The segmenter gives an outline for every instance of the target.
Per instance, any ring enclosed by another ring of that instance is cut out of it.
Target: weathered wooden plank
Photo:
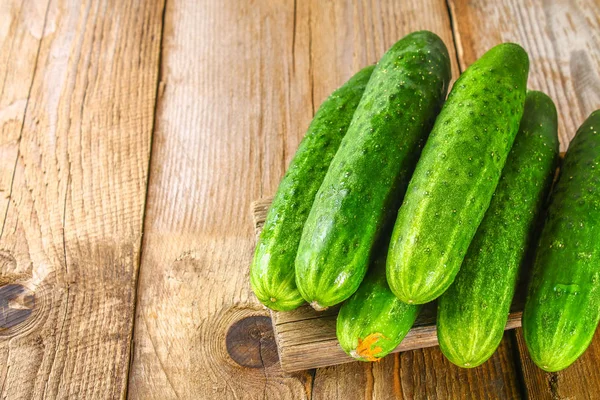
[[[336,336],[335,323],[337,314],[324,317],[319,316],[307,321],[292,322],[282,326],[278,325],[274,327],[280,360],[283,370],[290,372],[346,363],[356,361],[345,354],[339,346]],[[416,321],[415,325],[396,349],[392,353],[437,346],[438,344],[435,322],[429,318]],[[509,330],[521,326],[521,312],[515,312],[510,315],[505,329]],[[426,312],[433,312],[435,308],[432,304]]]
[[[513,344],[506,334],[499,348],[492,358],[478,368],[468,369],[459,368],[448,361],[437,347],[416,350],[393,354],[376,363],[351,363],[317,370],[313,390],[314,400],[327,399],[478,399],[516,399],[521,398],[516,367],[513,362]]]
[[[512,41],[521,44],[530,55],[530,71],[528,85],[531,89],[542,90],[553,99],[559,112],[559,134],[561,141],[561,150],[566,150],[569,141],[575,134],[577,128],[592,111],[600,107],[600,37],[596,34],[600,29],[600,5],[597,0],[583,0],[577,1],[563,0],[555,1],[533,0],[485,0],[474,2],[463,0],[448,0],[454,25],[460,63],[464,69],[491,47],[501,42]]]
[[[147,206],[129,393],[130,399],[208,398],[213,399],[236,398],[308,398],[310,391],[311,373],[285,375],[279,367],[271,325],[263,323],[268,314],[253,296],[248,283],[248,268],[255,244],[249,204],[262,193],[274,191],[312,116],[312,70],[310,37],[300,32],[308,32],[309,19],[296,15],[304,2],[259,0],[254,2],[174,0],[167,2],[161,71],[162,91],[158,102]],[[337,72],[341,82],[361,66],[359,60]],[[314,103],[321,102],[315,89]]]
[[[562,371],[554,373],[546,373],[535,365],[529,356],[521,328],[515,331],[518,348],[521,355],[521,368],[523,372],[523,379],[530,399],[590,399],[600,393],[600,352],[600,335],[598,330],[589,348],[573,365]]]
[[[123,398],[126,392],[137,273],[158,71],[162,2],[144,2],[55,0],[45,12],[40,2],[24,1],[20,12],[27,31],[16,39],[4,86],[2,99],[26,100],[26,106],[17,104],[13,117],[24,113],[23,127],[17,120],[3,124],[3,133],[16,140],[18,154],[10,199],[0,242],[0,397],[8,399],[43,398]],[[36,40],[41,41],[36,64],[28,53],[19,62],[18,46],[34,47]]]
[[[335,365],[356,361],[344,353],[337,341],[335,328],[337,314],[333,316],[318,318],[303,322],[292,323],[275,327],[275,333],[277,337],[278,351],[282,368],[288,372]],[[399,347],[392,352],[398,352],[429,347],[438,345],[435,324],[427,324],[412,328]]]
[[[3,227],[11,191],[24,118],[26,108],[38,54],[49,1],[19,0],[7,0],[0,2],[0,233]]]

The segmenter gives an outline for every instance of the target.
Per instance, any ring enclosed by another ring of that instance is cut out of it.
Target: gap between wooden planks
[[[336,335],[336,320],[339,307],[334,307],[322,312],[317,312],[308,305],[304,305],[295,310],[287,312],[270,311],[281,366],[284,371],[291,372],[340,364],[357,361],[345,353],[339,345]],[[400,344],[392,353],[430,347],[438,345],[436,326],[436,302],[425,304],[412,328]],[[259,235],[267,215],[268,209],[272,201],[272,197],[256,200],[252,205],[256,237]],[[521,319],[524,300],[523,291],[518,291],[513,301],[505,330],[513,329],[521,326]]]

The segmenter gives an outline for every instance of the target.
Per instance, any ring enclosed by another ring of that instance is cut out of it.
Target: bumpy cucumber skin
[[[439,37],[431,32],[420,31],[408,35],[396,43],[380,60],[373,73],[350,126],[319,190],[303,231],[296,259],[296,283],[302,295],[317,311],[339,303],[354,293],[365,276],[373,246],[382,227],[397,211],[399,194],[406,189],[400,185],[413,170],[423,144],[445,97],[450,76],[450,63],[447,49]]]
[[[391,289],[403,302],[421,304],[434,300],[449,287],[458,271],[472,239],[488,207],[519,126],[524,104],[529,63],[527,53],[517,44],[507,43],[492,48],[464,72],[454,85],[429,137],[412,177],[395,225],[387,260],[387,277]]]
[[[385,272],[385,256],[386,252],[384,249],[382,256],[374,262],[357,291],[346,301],[342,304],[337,318],[336,333],[340,345],[345,352],[354,358],[361,361],[376,361],[388,354],[398,346],[415,322],[421,307],[420,305],[409,305],[402,302],[391,292],[387,283]]]
[[[546,221],[539,243],[522,320],[525,341],[532,359],[541,368],[550,372],[559,371],[569,366],[586,350],[592,339],[600,318],[600,110],[597,110],[584,122],[571,142],[562,165],[560,175],[553,191]]]
[[[508,157],[499,182],[489,207],[476,233],[454,282],[438,300],[437,329],[440,347],[445,356],[456,365],[471,368],[482,364],[495,352],[503,336],[520,269],[532,240],[539,216],[548,194],[556,168],[559,146],[556,109],[551,99],[541,92],[529,92],[526,97],[524,111],[519,130]]]
[[[277,192],[269,210],[264,226],[259,238],[250,272],[251,286],[258,299],[269,308],[281,311],[290,311],[305,302],[296,287],[294,262],[303,227],[315,197],[329,166],[346,132],[375,66],[369,66],[360,71],[341,87],[332,93],[319,108],[288,169],[278,188]]]

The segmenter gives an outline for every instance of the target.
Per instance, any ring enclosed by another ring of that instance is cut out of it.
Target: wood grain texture
[[[18,151],[18,147],[22,132],[25,113],[37,60],[49,1],[21,0],[7,0],[0,2],[0,222],[0,232],[2,231],[11,192]]]
[[[333,311],[330,315],[316,315],[310,319],[277,323],[277,315],[282,314],[273,312],[274,329],[282,368],[288,372],[341,364],[355,361],[342,350],[336,337],[336,324],[337,312]],[[413,327],[408,333],[401,343],[392,353],[403,352],[410,350],[431,347],[438,345],[435,321],[435,304],[430,304],[417,319]],[[522,311],[511,312],[505,329],[508,330],[520,327]],[[311,313],[310,307],[306,306],[306,312]]]
[[[375,63],[394,43],[407,34],[414,31],[426,29],[436,33],[443,41],[447,47],[451,57],[451,69],[453,80],[458,77],[458,69],[449,17],[445,1],[435,0],[410,0],[406,1],[362,0],[326,1],[312,0],[298,3],[298,11],[297,20],[309,20],[309,32],[303,32],[310,35],[312,75],[312,84],[315,102],[317,106],[337,87],[363,66]]]
[[[506,335],[496,353],[485,363],[475,369],[464,369],[451,364],[443,355],[438,347],[410,351],[394,354],[375,363],[353,363],[319,369],[316,375],[313,389],[314,399],[341,399],[345,400],[360,399],[512,399],[522,398],[518,382],[517,370],[513,362],[513,343]]]
[[[523,379],[529,399],[592,399],[600,393],[600,352],[600,329],[597,329],[596,334],[590,346],[582,356],[573,364],[565,370],[553,373],[547,373],[536,366],[530,358],[521,329],[516,329],[515,333],[519,352],[521,356],[521,367],[523,374]]]
[[[17,101],[16,106],[2,126],[2,136],[7,135],[17,150],[14,180],[0,242],[0,353],[0,399],[53,398],[123,398],[126,393],[137,274],[158,70],[159,43],[161,28],[161,2],[143,2],[55,0],[45,11],[42,2],[24,1],[8,35],[14,35],[14,48],[2,65],[7,76],[1,101]],[[0,28],[0,38],[6,37],[3,24]]]
[[[288,398],[309,398],[311,373],[286,375],[265,351],[272,333],[256,322],[268,314],[253,296],[248,283],[248,268],[253,252],[254,237],[250,212],[250,202],[263,192],[273,193],[312,116],[310,52],[307,18],[296,18],[294,1],[217,1],[171,0],[167,2],[162,53],[161,95],[158,102],[151,165],[129,394],[130,399],[207,398],[211,399]],[[354,71],[349,65],[345,79]],[[251,356],[241,356],[241,347]]]
[[[562,151],[566,150],[569,142],[579,126],[593,111],[600,108],[600,37],[597,33],[600,29],[600,3],[596,0],[501,0],[484,0],[475,2],[466,0],[448,0],[457,39],[457,48],[461,65],[463,70],[491,47],[502,42],[511,41],[521,44],[527,51],[530,57],[529,88],[545,92],[555,101],[559,115],[559,134]]]
[[[355,361],[352,357],[348,356],[339,345],[336,335],[336,321],[339,308],[335,307],[328,309],[323,312],[317,312],[311,307],[306,305],[289,312],[271,311],[274,333],[282,369],[289,372],[314,368],[336,365]],[[436,326],[436,303],[429,303],[423,307],[413,326],[401,343],[392,353],[424,348],[438,345]],[[252,205],[255,233],[257,238],[265,221],[267,212],[273,197],[268,197],[255,201]],[[524,301],[524,291],[517,293],[513,302],[505,330],[513,329],[521,326],[521,318]]]

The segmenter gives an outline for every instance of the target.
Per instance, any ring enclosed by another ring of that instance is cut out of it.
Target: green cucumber
[[[438,300],[437,331],[441,350],[450,361],[459,366],[473,368],[485,362],[496,350],[502,339],[517,282],[520,267],[524,261],[536,228],[539,214],[547,197],[555,172],[559,146],[556,109],[551,99],[543,93],[534,91],[527,94],[523,115],[518,133],[508,157],[499,182],[489,207],[476,233],[454,282]]]
[[[409,305],[400,301],[391,291],[387,283],[385,269],[385,256],[388,251],[383,251],[381,256],[374,262],[357,291],[347,300],[343,303],[337,316],[336,333],[340,345],[345,352],[354,358],[361,361],[376,361],[393,351],[400,343],[414,324],[420,310],[421,305]]]
[[[315,197],[330,164],[346,132],[375,66],[369,66],[360,71],[322,103],[313,120],[277,190],[258,241],[250,271],[251,286],[258,299],[269,308],[281,311],[289,311],[301,305],[304,300],[296,288],[294,263],[303,227]]]
[[[399,197],[405,188],[401,185],[411,173],[418,158],[420,150],[444,99],[450,77],[450,60],[446,47],[438,36],[430,32],[420,31],[408,35],[396,43],[380,60],[373,73],[347,132],[318,192],[303,231],[296,259],[296,284],[302,295],[317,311],[339,303],[354,293],[365,276],[373,246],[383,226],[397,210]]]
[[[550,372],[562,370],[572,364],[588,347],[596,330],[600,317],[600,110],[594,111],[578,130],[567,151],[558,180],[553,191],[546,221],[539,243],[522,320],[525,341],[532,359],[539,367]]]
[[[526,52],[517,44],[505,43],[491,49],[465,71],[454,85],[429,137],[412,177],[395,225],[387,260],[387,278],[391,289],[403,302],[419,304],[429,302],[441,295],[450,285],[456,276],[471,241],[489,205],[517,131],[523,111],[529,62]]]

